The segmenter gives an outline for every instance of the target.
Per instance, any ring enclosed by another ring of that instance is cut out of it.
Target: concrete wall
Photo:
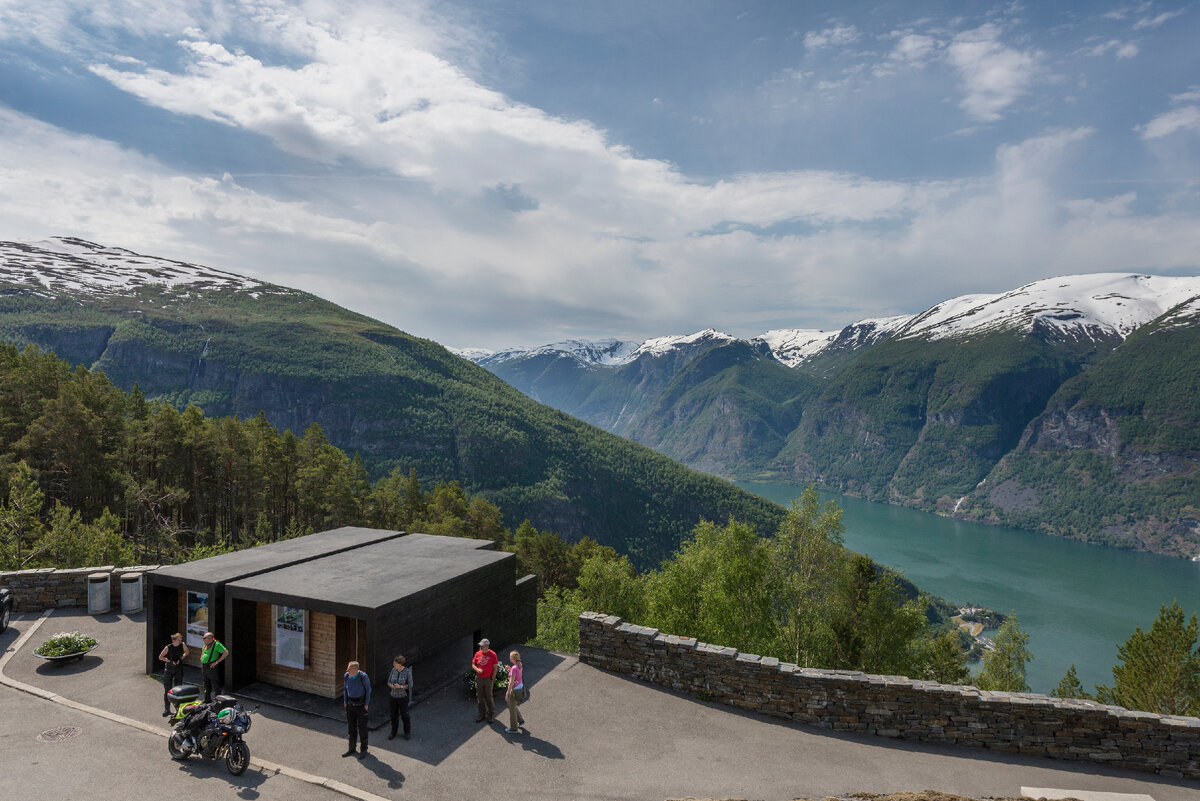
[[[789,664],[621,622],[617,617],[588,612],[580,616],[580,658],[583,662],[717,702],[835,730],[1096,763],[1178,777],[1200,778],[1200,719],[1154,715],[1086,701],[1057,699],[1030,693],[1000,693],[904,678],[802,668]]]
[[[119,612],[121,607],[121,576],[130,572],[146,573],[158,569],[158,564],[117,568],[106,566],[63,570],[50,568],[16,571],[0,572],[0,584],[12,590],[15,601],[15,612],[39,611],[47,608],[84,607],[88,605],[88,576],[94,573],[111,573],[110,584],[112,611]],[[147,582],[143,579],[143,606],[146,602]]]
[[[372,664],[363,666],[374,682],[386,677],[395,655],[404,654],[409,665],[414,665],[477,631],[497,644],[522,641],[510,639],[522,624],[530,608],[536,618],[536,598],[530,605],[515,577],[516,557],[510,553],[503,559],[456,576],[437,585],[399,600],[377,614],[369,623],[368,640]],[[469,665],[470,654],[463,655],[464,672]],[[520,608],[518,597],[526,605]]]

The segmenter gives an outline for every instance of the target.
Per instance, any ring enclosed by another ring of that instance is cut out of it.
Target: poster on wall
[[[307,626],[307,612],[303,609],[274,605],[275,627],[275,663],[282,666],[304,670],[305,644],[305,633]]]
[[[203,634],[209,630],[208,593],[188,591],[186,597],[186,641],[189,646],[203,648]]]

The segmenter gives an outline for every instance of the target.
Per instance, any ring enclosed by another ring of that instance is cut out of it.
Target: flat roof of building
[[[492,541],[413,533],[383,541],[242,579],[227,585],[233,595],[254,600],[291,603],[311,609],[310,601],[345,608],[376,609],[496,563],[515,558],[514,554],[495,550]]]
[[[154,582],[175,585],[186,582],[218,584],[288,567],[330,555],[405,536],[404,532],[356,527],[344,527],[281,541],[181,564],[166,566],[149,574]]]

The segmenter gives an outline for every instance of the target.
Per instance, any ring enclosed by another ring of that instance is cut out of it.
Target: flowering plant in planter
[[[97,646],[97,640],[89,636],[84,635],[77,631],[56,633],[42,644],[35,652],[40,656],[51,658],[83,653]]]
[[[506,692],[509,678],[507,666],[501,663],[496,666],[495,673],[493,677],[493,694]],[[467,694],[473,698],[476,694],[476,675],[473,670],[468,670],[463,677],[464,688]]]

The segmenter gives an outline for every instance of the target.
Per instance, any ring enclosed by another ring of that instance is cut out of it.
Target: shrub
[[[55,634],[47,640],[37,649],[36,654],[46,657],[57,657],[80,653],[95,647],[98,643],[95,639],[77,632],[61,632]]]

